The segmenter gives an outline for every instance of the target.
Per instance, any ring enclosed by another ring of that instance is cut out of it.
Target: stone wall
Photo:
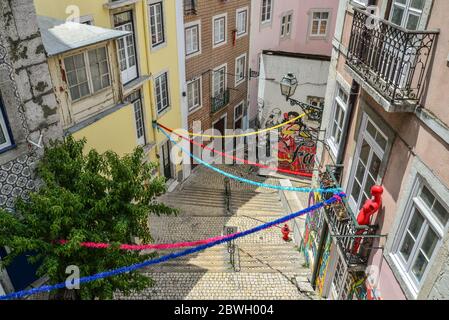
[[[36,186],[33,175],[33,170],[37,160],[42,153],[44,145],[51,139],[62,137],[62,129],[59,123],[58,105],[53,90],[53,86],[48,67],[46,54],[38,27],[34,5],[32,0],[5,0],[0,2],[0,64],[0,91],[7,119],[12,132],[13,148],[0,154],[0,207],[12,209],[16,198],[21,197],[26,199],[29,192],[35,190]]]

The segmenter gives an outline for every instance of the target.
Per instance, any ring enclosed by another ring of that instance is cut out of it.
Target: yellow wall
[[[159,145],[166,141],[166,137],[152,127],[153,120],[157,120],[169,127],[182,128],[182,119],[180,107],[181,98],[179,78],[178,51],[176,21],[176,0],[164,0],[166,41],[166,45],[156,50],[151,49],[151,38],[149,25],[147,1],[141,0],[134,5],[135,32],[138,53],[139,75],[156,75],[164,71],[168,71],[169,79],[170,109],[158,118],[156,111],[153,84],[153,80],[149,81],[142,86],[147,142]],[[105,118],[115,121],[116,126],[105,125],[103,121],[92,124],[89,128],[82,130],[87,139],[95,141],[88,144],[103,150],[109,148],[119,153],[131,150],[130,146],[136,146],[135,132],[130,132],[129,123],[134,123],[121,111],[116,116]],[[81,16],[88,15],[93,16],[95,26],[109,28],[113,27],[111,11],[103,6],[109,0],[34,0],[37,14],[66,20],[68,16],[66,10],[71,4],[79,7]],[[116,141],[110,137],[118,135],[117,129],[122,122],[126,130],[120,133],[120,138]],[[157,161],[156,153],[161,153],[159,149],[150,153],[150,161]],[[74,136],[83,135],[78,133]],[[101,130],[96,128],[101,126]]]
[[[132,105],[128,105],[90,125],[74,133],[73,136],[77,139],[87,138],[87,150],[94,149],[101,153],[109,150],[113,150],[121,156],[128,154],[133,152],[136,146],[136,131],[134,123],[134,113]]]

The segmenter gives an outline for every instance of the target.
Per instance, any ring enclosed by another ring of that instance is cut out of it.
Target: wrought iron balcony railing
[[[197,0],[184,0],[184,14],[187,15],[196,15],[197,13]]]
[[[357,223],[356,217],[344,198],[342,203],[337,203],[327,207],[324,210],[329,226],[332,235],[335,239],[338,246],[346,260],[347,265],[351,267],[364,266],[366,265],[371,254],[373,246],[373,239],[383,237],[376,234],[377,226],[362,226]],[[334,166],[327,166],[327,170],[319,175],[322,182],[322,187],[327,188],[335,188],[340,187],[335,175],[338,172]],[[325,199],[331,198],[334,194],[322,194]]]
[[[352,69],[393,105],[416,105],[422,96],[425,77],[433,46],[437,39],[438,31],[411,31],[398,26],[386,20],[376,18],[374,25],[369,24],[369,13],[359,9],[354,9],[354,15],[351,36],[348,51],[347,64]]]
[[[218,111],[224,107],[229,104],[230,98],[230,93],[229,89],[227,89],[222,92],[222,93],[211,98],[211,112],[214,113]]]

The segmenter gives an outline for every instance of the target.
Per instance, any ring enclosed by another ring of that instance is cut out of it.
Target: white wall
[[[273,110],[280,109],[281,115],[287,112],[296,111],[301,114],[301,109],[297,106],[292,107],[285,97],[281,95],[280,86],[280,82],[284,75],[288,73],[292,73],[297,77],[299,85],[293,98],[302,102],[307,102],[307,96],[321,97],[324,98],[326,94],[326,88],[330,63],[329,61],[316,60],[292,57],[270,55],[264,54],[261,65],[261,72],[259,84],[259,102],[263,101],[264,105],[262,110],[258,110],[262,127],[264,127],[267,118]]]

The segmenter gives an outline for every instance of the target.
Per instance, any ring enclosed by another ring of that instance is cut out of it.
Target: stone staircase
[[[308,281],[309,269],[304,266],[304,258],[294,243],[283,241],[279,227],[275,227],[235,240],[234,264],[231,263],[231,255],[228,251],[228,245],[224,244],[187,256],[145,268],[140,271],[156,280],[155,286],[138,295],[127,297],[134,299],[221,299],[225,300],[242,299],[248,300],[257,299],[317,299]],[[225,226],[235,226],[240,231],[248,230],[268,221],[272,221],[286,215],[278,191],[247,187],[231,181],[231,209],[229,213],[225,208],[224,184],[221,176],[204,168],[200,168],[193,177],[171,192],[160,197],[159,201],[181,210],[177,217],[150,217],[150,231],[156,243],[171,243],[181,241],[192,241],[221,235]],[[162,256],[179,250],[159,252]],[[238,175],[237,167],[230,167],[228,171],[232,170]],[[270,181],[273,185],[277,181]]]
[[[245,191],[241,190],[232,192],[231,199],[231,209],[230,213],[226,212],[224,206],[225,201],[224,194],[224,189],[217,189],[189,186],[188,188],[184,188],[175,192],[166,194],[160,198],[160,201],[174,207],[180,208],[182,213],[195,216],[228,215],[246,215],[269,216],[281,216],[285,213],[278,192],[266,193],[257,193],[249,191]]]

